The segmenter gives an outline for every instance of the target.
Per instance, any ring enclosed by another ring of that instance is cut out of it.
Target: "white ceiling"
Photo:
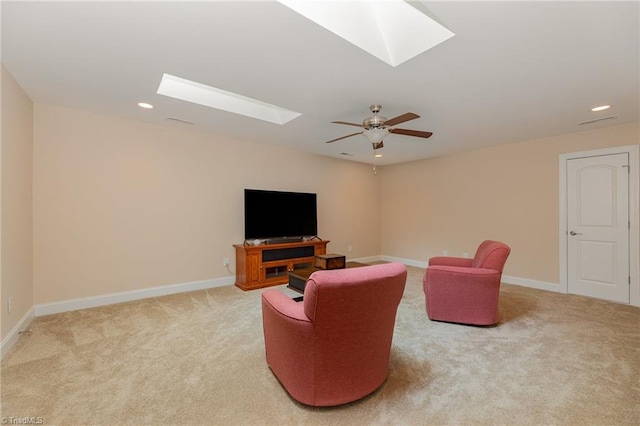
[[[151,2],[2,2],[2,61],[34,102],[63,106],[169,126],[177,126],[265,144],[277,145],[327,156],[380,165],[399,163],[497,144],[509,143],[637,121],[639,114],[639,36],[640,2],[424,2],[432,15],[456,34],[449,40],[394,68],[275,1]],[[282,126],[173,99],[155,93],[164,72],[299,112],[303,115]],[[374,160],[370,143],[360,135],[327,145],[325,141],[359,131],[354,127],[330,123],[336,120],[360,123],[369,113],[371,103],[382,104],[381,114],[389,118],[411,111],[422,116],[397,127],[434,132],[430,140],[392,134],[385,138],[384,158]],[[593,114],[590,107],[612,103],[613,109]],[[618,118],[585,125],[577,123],[613,115]],[[135,105],[142,100],[156,105],[153,110],[142,110]],[[191,121],[193,125],[166,120],[170,117]]]

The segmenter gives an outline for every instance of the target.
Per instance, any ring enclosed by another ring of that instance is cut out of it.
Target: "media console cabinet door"
[[[248,276],[247,279],[248,284],[252,285],[257,283],[261,281],[260,270],[260,252],[250,252],[247,257],[247,264],[246,268]]]

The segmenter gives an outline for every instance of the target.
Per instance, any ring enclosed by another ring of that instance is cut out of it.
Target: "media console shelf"
[[[279,285],[288,283],[288,272],[298,269],[313,267],[316,255],[326,254],[326,246],[330,241],[315,241],[296,242],[273,244],[250,245],[240,244],[234,245],[236,253],[236,286],[243,290],[251,290],[271,286]]]

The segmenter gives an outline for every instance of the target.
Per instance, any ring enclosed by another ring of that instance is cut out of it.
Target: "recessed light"
[[[274,105],[220,89],[164,73],[157,91],[158,94],[189,102],[246,116],[282,125],[302,114],[288,110]]]
[[[612,107],[610,106],[612,105],[603,105],[595,107],[594,107],[589,111],[596,112],[606,110]]]
[[[453,37],[454,33],[427,15],[425,7],[401,0],[369,1],[316,1],[294,0],[278,0],[279,2],[372,55],[394,67]]]
[[[142,108],[147,109],[153,109],[154,107],[154,106],[148,103],[143,102],[139,102],[137,105]]]

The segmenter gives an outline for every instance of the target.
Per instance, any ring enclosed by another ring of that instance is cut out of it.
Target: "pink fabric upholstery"
[[[480,245],[473,259],[449,257],[437,257],[431,258],[423,280],[423,286],[425,294],[426,308],[429,319],[434,320],[475,325],[491,325],[499,322],[499,294],[501,277],[503,269],[510,252],[510,247],[500,242],[487,240]]]
[[[277,290],[266,290],[262,296],[263,323],[267,364],[284,387],[294,399],[305,404],[315,406],[332,406],[355,401],[375,391],[387,377],[390,353],[397,309],[405,287],[407,272],[405,267],[398,262],[364,267],[313,272],[306,284],[303,302],[296,302]]]
[[[510,248],[506,245],[500,242],[487,240],[480,244],[477,250],[472,263],[472,268],[482,268],[493,269],[502,272],[507,259],[510,253]]]

